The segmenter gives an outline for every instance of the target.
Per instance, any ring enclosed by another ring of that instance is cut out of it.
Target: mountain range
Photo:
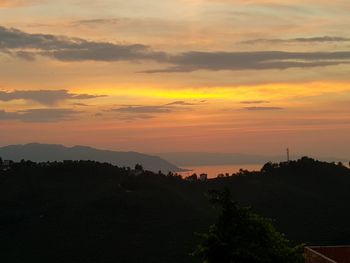
[[[164,173],[173,172],[179,172],[184,170],[157,156],[139,153],[137,152],[123,152],[97,149],[85,146],[66,147],[62,145],[53,144],[49,144],[29,143],[31,144],[19,145],[11,145],[3,147],[0,147],[0,158],[16,161],[25,160],[30,160],[36,162],[38,162],[72,160],[94,160],[94,161],[111,163],[120,167],[133,167],[137,164],[141,164],[145,170],[157,172],[160,170]]]

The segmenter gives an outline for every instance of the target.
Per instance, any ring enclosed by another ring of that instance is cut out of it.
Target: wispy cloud
[[[123,107],[111,110],[115,112],[130,113],[148,113],[146,114],[153,113],[167,113],[172,112],[172,109],[170,107],[164,106],[126,106],[128,107]]]
[[[249,100],[245,101],[242,101],[239,103],[244,104],[261,104],[270,103],[269,101],[261,100]]]
[[[72,119],[74,115],[78,114],[80,112],[70,109],[62,109],[59,108],[55,109],[33,109],[25,110],[14,112],[7,112],[3,110],[0,110],[0,120],[14,120],[26,122],[38,122],[36,123],[45,122],[55,122]]]
[[[133,60],[150,59],[155,60],[164,59],[164,53],[160,52],[153,52],[148,46],[140,44],[134,44],[128,45],[105,42],[95,42],[86,40],[79,38],[72,38],[68,37],[43,34],[31,34],[15,29],[0,27],[0,49],[4,52],[22,58],[30,58],[31,60],[36,56],[40,55],[49,57],[64,61],[84,61],[88,60],[99,61],[110,61]]]
[[[135,19],[120,17],[118,18],[99,18],[91,19],[77,20],[72,22],[73,25],[82,25],[86,26],[97,25],[114,25],[123,24],[129,22],[135,22]]]
[[[283,108],[279,107],[246,107],[243,109],[250,111],[268,111],[283,110]]]
[[[132,120],[137,119],[148,119],[153,118],[159,115],[177,112],[193,110],[193,107],[188,106],[194,106],[199,104],[183,101],[175,101],[166,104],[158,105],[125,105],[121,107],[113,109],[110,111],[119,113],[119,119],[128,119]]]
[[[210,70],[214,71],[225,70],[264,70],[275,69],[282,70],[292,68],[304,68],[329,66],[350,63],[350,51],[338,52],[290,52],[276,51],[230,52],[201,52],[193,51],[170,57],[168,62],[175,66],[162,69],[158,69],[145,71],[145,73],[178,72],[190,72],[198,70]]]
[[[66,90],[25,90],[27,91],[19,90],[14,90],[16,91],[8,92],[4,91],[0,91],[0,101],[24,100],[33,101],[45,105],[51,105],[49,106],[55,105],[65,100],[84,100],[96,98],[104,96],[100,95],[78,94],[72,93]]]
[[[165,105],[172,106],[176,106],[174,105],[183,106],[189,106],[198,105],[198,103],[194,103],[183,101],[176,101],[172,102]]]
[[[39,34],[30,34],[14,29],[8,29],[0,26],[0,51],[15,56],[28,59],[33,59],[37,55],[46,56],[63,61],[104,61],[108,62],[119,61],[133,61],[137,60],[142,61],[148,60],[169,65],[165,68],[146,70],[142,73],[181,72],[190,72],[198,70],[208,70],[212,71],[227,70],[282,70],[292,68],[300,68],[323,67],[350,63],[350,51],[332,52],[294,52],[272,51],[232,52],[209,52],[193,51],[176,54],[160,51],[153,51],[150,47],[140,44],[134,44],[128,45],[104,42],[95,42],[77,38],[59,37],[59,36]]]
[[[73,103],[72,105],[77,106],[86,107],[93,106],[88,104],[82,103]]]
[[[279,39],[256,39],[248,40],[240,42],[238,43],[245,44],[252,44],[271,43],[277,43],[275,44],[284,43],[322,43],[343,42],[350,42],[350,38],[345,37],[329,36],[323,36],[319,37],[315,37],[301,38]]]

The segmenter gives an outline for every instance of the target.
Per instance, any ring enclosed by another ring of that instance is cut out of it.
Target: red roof
[[[320,246],[318,247],[315,246],[311,247],[306,247],[305,250],[306,263],[350,263],[350,246]]]

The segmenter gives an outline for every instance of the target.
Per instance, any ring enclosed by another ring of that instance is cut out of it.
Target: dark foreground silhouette
[[[197,256],[205,263],[277,263],[281,262],[286,263],[304,263],[303,250],[303,245],[291,246],[291,242],[281,233],[277,231],[270,220],[253,212],[247,207],[242,207],[232,200],[230,191],[226,189],[223,191],[210,191],[210,201],[219,209],[220,213],[215,223],[209,228],[208,232],[200,235],[201,241],[197,246],[192,256]]]
[[[350,212],[348,202],[350,198],[350,170],[340,164],[320,162],[307,158],[301,160],[278,164],[266,164],[260,172],[242,171],[235,176],[214,179],[204,182],[142,171],[140,166],[136,170],[124,169],[108,164],[87,161],[37,164],[30,162],[24,162],[3,166],[0,171],[0,262],[85,262],[198,262],[196,258],[189,256],[201,240],[193,233],[205,233],[217,217],[217,213],[210,204],[206,196],[209,190],[228,188],[236,201],[243,205],[251,205],[256,213],[272,218],[275,226],[295,243],[306,243],[310,245],[350,244]]]

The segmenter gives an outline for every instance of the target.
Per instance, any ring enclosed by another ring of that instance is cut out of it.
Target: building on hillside
[[[309,247],[305,247],[305,263],[350,263],[350,246],[311,246]]]

